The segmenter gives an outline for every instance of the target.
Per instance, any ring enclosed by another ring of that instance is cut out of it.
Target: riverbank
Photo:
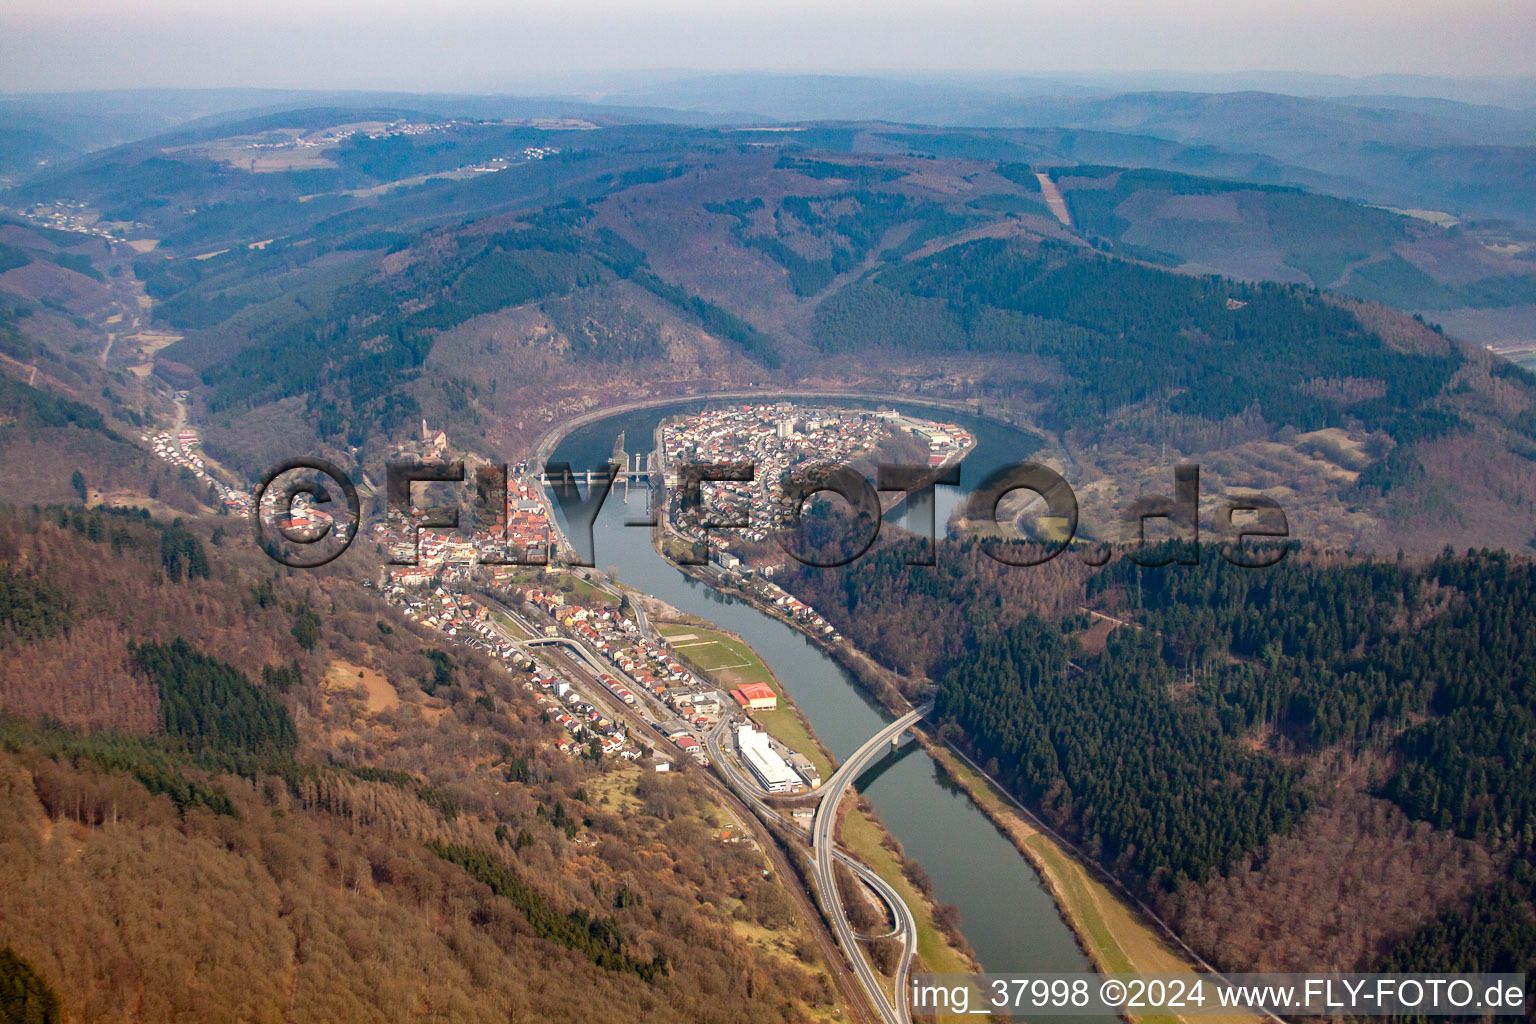
[[[1175,936],[1095,866],[1084,861],[1019,802],[987,778],[959,752],[914,729],[929,756],[953,784],[962,790],[1033,868],[1082,951],[1100,973],[1157,973],[1194,975],[1211,969],[1180,944]],[[789,626],[843,666],[861,687],[895,715],[910,710],[904,691],[914,683],[881,666],[847,640],[830,641],[807,630],[805,626],[757,594],[704,567],[680,566],[684,573],[719,592],[749,603],[755,610]],[[1128,1016],[1138,1024],[1174,1024],[1182,1019],[1171,1015]],[[653,541],[660,554],[669,539],[665,515]],[[1247,1015],[1220,1018],[1235,1024],[1257,1024],[1259,1017]],[[865,841],[861,856],[868,864],[869,843]],[[905,892],[891,877],[886,880]]]
[[[784,687],[764,661],[739,635],[692,616],[655,624],[658,630],[668,640],[672,653],[697,674],[707,677],[725,692],[748,683],[761,683],[768,686],[778,697],[780,705],[772,710],[753,710],[749,716],[768,733],[791,749],[807,755],[824,779],[830,777],[834,768],[831,757],[814,734],[809,722],[795,705]]]
[[[563,439],[572,432],[586,425],[627,413],[673,405],[698,404],[720,401],[775,402],[790,399],[812,399],[844,404],[859,402],[901,404],[984,417],[979,400],[944,399],[915,395],[874,392],[850,392],[839,390],[786,390],[774,388],[759,390],[732,390],[701,394],[683,394],[652,397],[589,410],[554,425],[545,432],[534,446],[533,459],[541,466]]]
[[[748,682],[764,682],[778,695],[780,706],[772,711],[755,710],[750,716],[775,738],[809,757],[826,779],[835,771],[836,760],[816,736],[813,727],[769,667],[742,637],[696,616],[683,616],[657,625],[658,631],[670,640],[672,652],[698,673],[727,689]],[[849,808],[840,820],[842,845],[895,889],[913,912],[917,925],[917,954],[924,970],[939,973],[976,973],[982,968],[966,950],[951,940],[940,923],[940,905],[910,879],[901,846],[861,799],[858,806]]]
[[[845,639],[834,641],[812,632],[803,623],[754,592],[731,582],[717,572],[701,566],[677,564],[677,557],[683,549],[681,541],[670,533],[655,545],[658,555],[672,562],[685,575],[724,595],[735,598],[749,605],[756,611],[791,628],[855,677],[866,692],[891,714],[898,717],[912,708],[900,685],[901,679],[897,674],[886,669]]]
[[[934,973],[980,973],[981,967],[969,953],[952,943],[938,922],[939,908],[933,898],[914,885],[904,869],[904,857],[899,844],[875,815],[863,806],[849,808],[841,819],[838,839],[842,846],[887,882],[913,911],[917,924],[917,954],[921,969]]]
[[[965,756],[922,731],[914,730],[930,755],[965,792],[1035,868],[1096,970],[1102,973],[1202,974],[1192,957],[1178,947],[1116,888],[1065,848],[1031,812],[984,775]],[[1175,1016],[1149,1015],[1130,1017],[1139,1024],[1169,1024],[1184,1019]],[[1257,1024],[1262,1019],[1251,1014],[1211,1018],[1234,1024]]]
[[[883,760],[861,779],[860,794],[907,856],[931,875],[934,900],[959,908],[964,944],[973,948],[977,962],[995,971],[1083,972],[1092,966],[1035,868],[981,810],[930,758],[908,744],[903,752]],[[763,605],[722,592],[713,567],[681,573],[675,561],[656,557],[660,531],[626,528],[641,513],[634,503],[608,502],[593,525],[600,563],[613,565],[625,584],[659,597],[675,609],[734,631],[758,651],[834,758],[846,757],[891,720],[891,712],[869,696],[871,678],[882,676],[921,699],[925,681],[887,676],[846,645],[807,637],[805,630]],[[653,431],[668,411],[606,418],[569,436],[555,457],[586,466],[607,457],[620,430],[633,439]],[[994,465],[1038,446],[1038,437],[1020,439],[1014,431],[968,415],[959,421],[978,441],[968,460],[976,474],[985,475]],[[937,511],[946,519],[955,496],[939,488]],[[905,710],[908,706],[894,687],[884,693],[886,706]],[[1092,1024],[1113,1024],[1113,1017],[1095,1017]],[[1045,1016],[1040,1024],[1070,1024]]]

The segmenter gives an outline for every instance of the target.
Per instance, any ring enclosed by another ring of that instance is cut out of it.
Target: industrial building
[[[770,793],[796,792],[804,787],[801,779],[778,752],[772,748],[768,735],[749,724],[745,724],[737,731],[736,741],[741,757],[762,786]]]
[[[787,762],[805,782],[810,789],[817,789],[821,783],[819,772],[807,756],[801,753],[795,752],[788,755]]]

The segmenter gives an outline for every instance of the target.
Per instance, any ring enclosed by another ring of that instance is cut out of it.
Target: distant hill
[[[1265,163],[1251,180],[1281,182],[1269,176],[1276,166],[1287,169],[1283,180],[1374,203],[1445,211],[1457,216],[1502,217],[1536,225],[1536,156],[1536,79],[1458,79],[1423,76],[1370,76],[1362,78],[1278,74],[1042,76],[973,75],[657,74],[587,76],[530,94],[481,96],[261,90],[149,90],[0,97],[0,130],[10,142],[0,153],[0,178],[17,181],[91,151],[157,134],[176,125],[205,119],[214,124],[257,114],[317,106],[386,107],[437,117],[517,119],[570,116],[699,126],[820,120],[871,121],[978,129],[1075,129],[1161,142],[1185,151],[1181,166],[1109,153],[1071,159],[1250,177],[1230,169],[1231,162],[1259,156]]]
[[[427,417],[468,442],[516,452],[550,419],[594,401],[750,384],[910,389],[980,401],[1056,433],[1105,484],[1103,499],[1154,481],[1147,449],[1223,462],[1218,479],[1293,490],[1330,543],[1391,544],[1407,523],[1416,547],[1469,538],[1523,546],[1530,532],[1494,509],[1536,487],[1521,467],[1533,444],[1531,380],[1497,359],[1362,299],[1435,320],[1493,313],[1505,332],[1536,322],[1531,232],[1481,221],[1447,226],[1288,185],[1287,166],[1140,136],[1063,128],[971,131],[841,122],[728,128],[580,118],[452,119],[391,106],[323,107],[194,126],[92,155],[7,195],[123,240],[77,256],[27,227],[12,227],[20,268],[0,273],[0,288],[76,331],[108,331],[113,309],[150,323],[139,326],[136,371],[192,390],[208,448],[224,463],[253,474],[299,442],[354,459],[349,449],[379,450]],[[1218,167],[1222,178],[1089,161],[1105,154]],[[145,408],[133,377],[107,388],[116,403]],[[83,402],[100,390],[86,366],[67,378]],[[1067,223],[1058,220],[1041,190],[1040,175],[1064,196]],[[43,339],[41,353],[66,366],[69,353]],[[1474,456],[1486,469],[1476,482],[1458,478]]]
[[[1407,95],[1389,95],[1388,81],[1325,82],[1301,76],[1235,76],[1215,79],[1141,78],[1128,90],[1121,79],[917,78],[850,76],[735,74],[685,77],[614,92],[606,100],[709,111],[746,110],[784,121],[814,119],[877,120],[968,128],[1073,128],[1152,138],[1222,154],[1257,154],[1307,173],[1339,195],[1374,202],[1536,222],[1536,91],[1529,80],[1483,83],[1484,88],[1460,90],[1472,103],[1437,98],[1457,91],[1447,84],[1395,82]]]
[[[0,149],[0,179],[19,180],[84,154],[158,134],[186,122],[274,104],[303,102],[304,93],[279,90],[231,89],[147,89],[64,93],[14,94],[0,97],[0,131],[9,143]]]
[[[786,119],[876,117],[887,120],[916,121],[909,104],[932,104],[934,97],[943,97],[948,113],[933,124],[999,124],[995,119],[976,119],[973,107],[982,103],[1045,97],[1103,98],[1126,93],[1165,92],[1228,93],[1250,91],[1351,101],[1359,97],[1383,97],[1395,101],[1429,100],[1524,109],[1536,108],[1536,77],[1462,77],[1390,74],[1353,76],[1284,72],[1195,73],[1166,71],[1077,73],[927,72],[840,74],[781,72],[654,72],[573,74],[564,91],[619,102],[641,99],[654,104],[715,109],[728,105]],[[886,103],[884,109],[867,109],[876,100]],[[867,105],[862,111],[853,110],[852,104]]]

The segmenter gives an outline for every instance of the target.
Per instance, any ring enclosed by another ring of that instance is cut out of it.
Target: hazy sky
[[[890,69],[989,69],[1014,71],[1289,70],[1351,74],[1387,72],[1470,75],[1536,75],[1536,0],[1057,0],[1051,4],[1002,0],[903,0],[706,2],[702,0],[537,0],[527,3],[473,0],[0,0],[0,91],[138,86],[248,86],[490,90],[527,87],[531,81],[571,71],[662,68],[833,70]]]

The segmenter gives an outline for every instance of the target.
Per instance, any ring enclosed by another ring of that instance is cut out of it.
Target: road
[[[795,826],[757,798],[749,785],[738,791],[732,779],[732,771],[718,759],[720,724],[706,738],[706,749],[714,764],[720,764],[728,779],[723,782],[705,770],[698,774],[753,836],[801,908],[802,915],[822,951],[823,958],[852,1016],[861,1023],[872,1018],[868,1008],[889,1009],[878,982],[872,991],[865,979],[839,967],[840,954],[832,934],[822,925],[815,901],[799,886],[792,883],[798,874],[772,836],[759,833],[750,823],[755,811],[764,823],[777,823],[793,831]],[[540,638],[537,629],[514,610],[482,594],[477,598],[508,617],[531,635],[529,641],[514,637],[492,619],[493,628],[509,642],[520,648],[544,648],[552,658],[563,662],[570,676],[589,684],[581,688],[584,697],[617,720],[626,720],[637,733],[649,735],[647,713],[612,699],[593,673],[622,676],[577,642],[564,637]],[[838,856],[892,908],[894,920],[901,922],[897,931],[909,950],[915,949],[915,922],[897,893],[874,873],[840,852]],[[697,770],[691,759],[663,742],[656,745],[657,752],[683,771]],[[855,965],[868,966],[855,947],[848,947]],[[883,1012],[879,1015],[884,1024],[891,1024],[892,1019]]]
[[[602,660],[585,645],[563,636],[546,637],[522,615],[482,592],[477,599],[508,617],[529,633],[531,639],[521,640],[509,635],[493,622],[497,629],[508,642],[522,648],[545,647],[564,648],[572,659],[578,659],[592,674],[594,687],[601,691],[599,703],[605,706],[612,703],[623,711],[623,717],[633,719],[637,717],[647,726],[672,716],[668,709],[656,703],[649,691],[615,665]],[[602,675],[612,675],[638,697],[635,707],[625,705],[610,693],[600,682]],[[648,621],[635,601],[630,601],[630,608],[635,611],[641,633],[653,639]],[[622,596],[618,589],[602,582],[592,581],[593,585],[615,596]]]
[[[630,600],[629,605],[635,617],[637,626],[643,636],[650,640],[654,641],[658,639],[658,635],[650,623],[648,615],[641,602]]]
[[[482,593],[476,599],[508,618],[529,634],[529,639],[521,639],[513,636],[494,619],[490,620],[492,628],[508,642],[521,649],[558,648],[563,655],[563,660],[586,685],[580,688],[584,697],[614,721],[624,721],[637,731],[635,735],[653,739],[649,727],[656,719],[648,705],[627,706],[601,683],[601,676],[611,675],[627,685],[643,701],[646,696],[642,688],[614,666],[605,663],[583,644],[563,636],[546,637],[540,635],[539,629],[514,610]],[[676,762],[675,751],[662,747],[659,752],[669,760]]]
[[[903,944],[903,956],[896,977],[896,993],[904,993],[916,949],[917,929],[915,916],[897,891],[873,870],[838,848],[828,838],[813,850],[813,875],[826,918],[831,921],[846,955],[871,1003],[887,1024],[906,1024],[911,1020],[905,998],[898,998],[894,1007],[857,943],[861,936],[853,930],[840,901],[831,861],[841,862],[889,908],[894,925],[888,934]],[[762,799],[762,790],[736,768],[723,747],[729,720],[723,718],[705,737],[706,751],[734,790],[760,817],[798,832],[797,827]],[[887,744],[931,708],[931,703],[898,720],[864,745],[848,763],[868,767]],[[846,764],[828,782],[814,792],[823,798],[817,813],[828,808],[830,820],[835,822],[838,801],[862,768],[845,775]],[[825,853],[826,863],[824,871],[816,865]],[[842,777],[841,789],[833,790],[833,782]]]
[[[900,717],[877,733],[856,750],[819,789],[821,797],[814,814],[811,833],[813,853],[812,870],[824,907],[866,990],[881,994],[876,1006],[889,1024],[910,1024],[910,1012],[905,995],[912,960],[916,951],[916,923],[909,907],[898,897],[904,948],[901,962],[896,975],[896,1005],[891,1006],[872,968],[858,952],[857,938],[838,901],[833,864],[836,859],[854,865],[850,858],[838,857],[833,838],[841,798],[859,775],[884,753],[891,743],[932,709],[933,705],[929,702]],[[859,863],[854,872],[867,881],[872,872]]]
[[[637,627],[646,639],[654,641],[658,639],[658,635],[652,627],[645,609],[638,600],[629,599],[629,607],[635,618]],[[620,600],[624,600],[627,596],[622,590],[606,579],[595,577],[590,573],[578,571],[584,580],[596,588]]]

